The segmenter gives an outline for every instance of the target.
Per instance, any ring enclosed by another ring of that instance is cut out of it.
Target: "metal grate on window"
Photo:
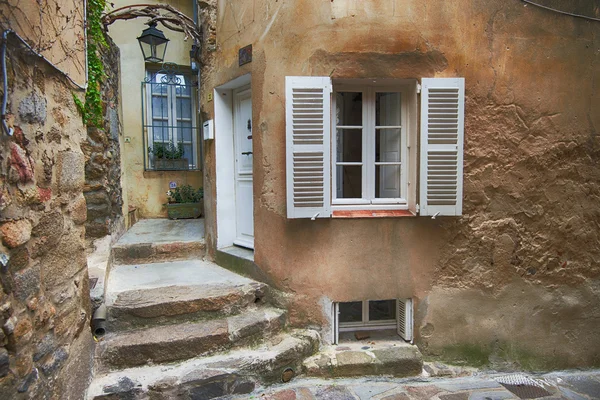
[[[142,83],[142,113],[144,153],[144,166],[146,170],[162,171],[175,170],[199,170],[201,166],[200,159],[201,152],[199,146],[194,96],[195,89],[190,76],[180,72],[177,66],[166,62],[160,71],[147,74],[147,78]]]

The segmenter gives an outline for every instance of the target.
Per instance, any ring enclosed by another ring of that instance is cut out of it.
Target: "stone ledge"
[[[400,342],[398,345],[370,346],[326,346],[316,355],[305,360],[303,364],[303,371],[306,375],[322,377],[345,377],[379,375],[390,375],[398,377],[416,376],[421,374],[423,366],[422,356],[417,347]]]

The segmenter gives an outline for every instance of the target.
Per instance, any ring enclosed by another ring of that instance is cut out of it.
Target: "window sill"
[[[334,210],[332,213],[332,218],[367,218],[406,217],[415,217],[417,216],[408,210]]]

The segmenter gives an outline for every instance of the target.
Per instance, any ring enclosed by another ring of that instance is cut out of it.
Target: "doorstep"
[[[214,262],[218,265],[231,271],[250,278],[267,284],[273,287],[277,287],[272,279],[260,269],[254,261],[254,251],[249,249],[237,246],[230,246],[221,249],[217,249]]]
[[[416,376],[421,374],[423,366],[422,355],[416,346],[409,344],[399,338],[384,340],[367,340],[347,342],[341,342],[337,345],[323,346],[318,354],[305,360],[303,364],[303,371],[306,375],[330,378],[337,377],[369,376],[376,375],[390,375],[398,377]]]

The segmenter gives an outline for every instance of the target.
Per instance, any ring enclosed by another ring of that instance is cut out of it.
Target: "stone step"
[[[269,307],[257,307],[248,310],[243,313],[225,318],[205,321],[184,323],[173,325],[165,325],[123,332],[107,334],[97,347],[98,369],[103,370],[137,366],[149,363],[161,363],[177,361],[213,353],[236,346],[242,346],[279,332],[285,325],[286,311]]]
[[[108,314],[107,327],[109,332],[133,329],[142,327],[180,323],[187,321],[218,318],[239,313],[249,307],[270,302],[269,288],[266,284],[255,282],[250,282],[245,284],[231,285],[204,285],[182,286],[177,285],[147,289],[139,289],[120,292],[108,307]]]
[[[149,219],[138,222],[126,232],[112,248],[112,255],[114,264],[127,264],[144,263],[201,258],[205,255],[204,225],[202,220],[179,220],[175,221],[163,219]]]
[[[373,342],[369,345],[359,342],[322,347],[319,353],[305,360],[303,364],[303,371],[306,375],[326,378],[380,375],[390,375],[398,377],[416,376],[422,373],[423,366],[422,355],[417,347],[398,340],[381,343]]]
[[[257,385],[274,383],[281,380],[285,374],[287,380],[300,371],[302,360],[317,351],[319,344],[319,336],[315,331],[305,330],[295,330],[288,333],[281,333],[257,346],[237,349],[225,354],[192,359],[175,364],[147,366],[116,371],[97,376],[90,385],[86,398],[90,400],[111,399],[144,399],[148,398],[157,400],[176,399],[202,399],[206,400],[229,395],[251,393]]]

